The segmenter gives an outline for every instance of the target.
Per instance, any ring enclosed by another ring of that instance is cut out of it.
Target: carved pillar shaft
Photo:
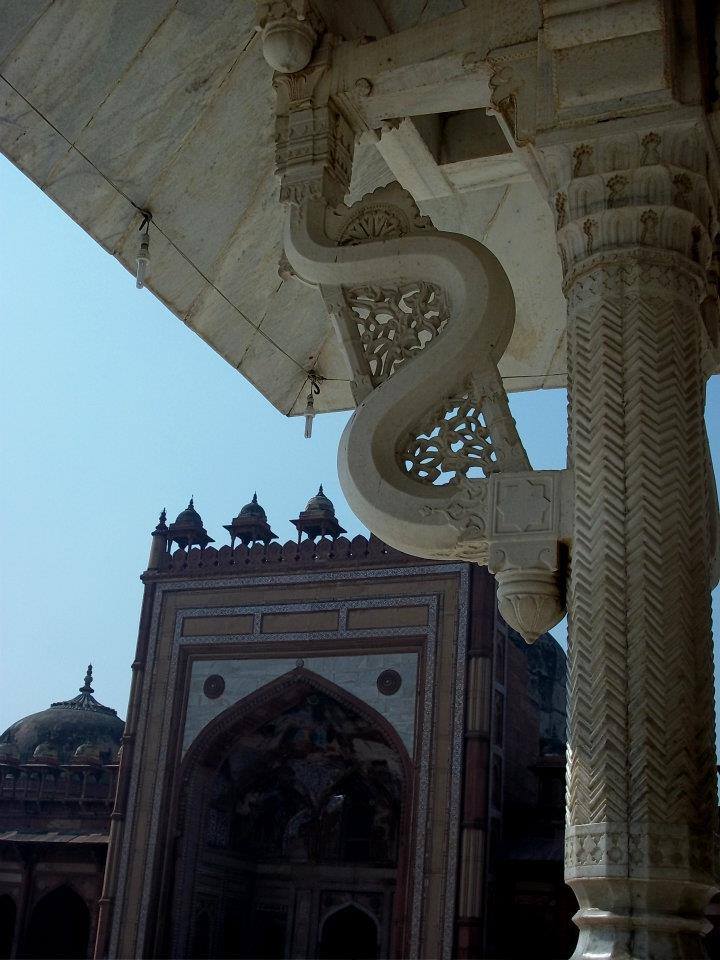
[[[693,142],[654,135],[619,145],[585,144],[573,151],[574,176],[555,198],[568,298],[569,423],[570,457],[574,472],[573,545],[570,584],[568,799],[565,877],[579,898],[577,957],[678,958],[703,956],[704,909],[713,891],[716,808],[714,721],[710,611],[710,488],[705,437],[703,355],[708,340],[701,309],[713,216],[706,182],[693,165]]]

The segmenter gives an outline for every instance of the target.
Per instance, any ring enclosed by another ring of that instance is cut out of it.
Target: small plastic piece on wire
[[[152,214],[148,211],[142,211],[143,218],[139,230],[143,231],[138,255],[136,259],[137,268],[136,277],[136,285],[137,289],[143,289],[148,265],[150,260],[149,245],[149,224],[152,219]]]
[[[306,407],[304,413],[305,421],[304,437],[309,440],[312,436],[313,421],[315,416],[314,399],[314,395],[319,395],[320,391],[319,381],[324,379],[313,371],[308,371],[308,377],[310,388],[307,397]]]

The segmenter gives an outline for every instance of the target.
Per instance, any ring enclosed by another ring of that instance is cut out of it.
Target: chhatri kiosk
[[[718,32],[715,5],[707,0],[360,0],[284,0],[257,4],[191,0],[70,5],[33,0],[3,9],[1,149],[183,320],[260,389],[283,415],[354,409],[338,454],[343,491],[356,514],[382,541],[414,557],[479,564],[496,576],[502,616],[530,642],[569,612],[569,722],[565,876],[579,903],[577,957],[702,957],[705,907],[715,891],[716,805],[710,590],[717,576],[717,503],[704,423],[705,382],[718,368]],[[567,468],[534,472],[508,410],[507,391],[562,387],[570,394]]]

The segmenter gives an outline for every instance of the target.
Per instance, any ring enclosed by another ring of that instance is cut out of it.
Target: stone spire
[[[91,685],[92,683],[92,664],[88,664],[86,674],[84,680],[84,685],[80,689],[80,693],[87,693],[92,694],[94,690]]]
[[[115,715],[116,711],[99,703],[93,696],[94,690],[92,686],[92,664],[88,664],[83,684],[79,689],[79,694],[75,697],[67,701],[60,701],[51,703],[51,709],[56,708],[72,709],[77,710],[90,711]]]
[[[168,527],[166,522],[167,518],[166,508],[163,508],[159,516],[158,522],[152,533],[152,537],[150,553],[148,563],[148,570],[156,570],[160,564],[162,556],[167,552],[168,542]]]

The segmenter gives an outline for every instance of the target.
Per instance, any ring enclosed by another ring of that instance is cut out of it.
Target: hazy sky
[[[284,540],[296,535],[290,523],[322,482],[350,536],[362,531],[340,494],[335,463],[337,442],[348,414],[317,417],[311,442],[303,438],[303,420],[283,418],[252,386],[147,292],[136,290],[133,278],[6,160],[0,157],[0,192],[4,212],[0,243],[2,270],[2,356],[0,374],[0,502],[2,506],[0,566],[0,732],[17,719],[75,695],[90,661],[94,664],[96,697],[125,716],[141,599],[140,574],[146,565],[152,528],[163,505],[172,520],[192,496],[210,534],[220,545],[228,540],[223,528],[256,491],[275,532]],[[535,468],[562,468],[565,463],[565,391],[545,391],[512,396],[513,411]],[[720,456],[720,377],[709,390],[709,428],[716,464]]]

